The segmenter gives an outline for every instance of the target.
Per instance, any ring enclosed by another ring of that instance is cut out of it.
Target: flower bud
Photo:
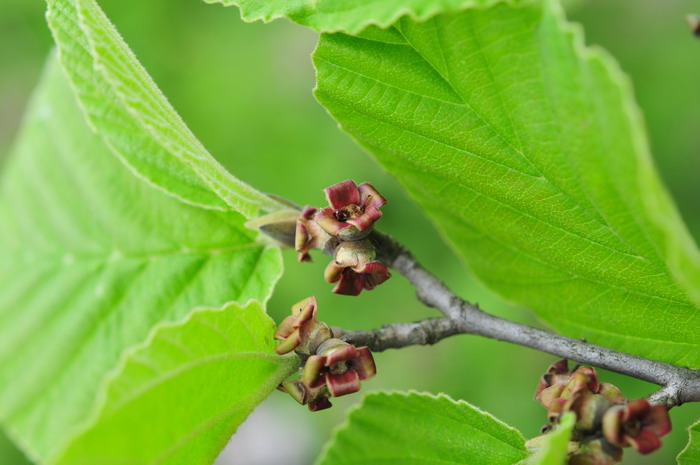
[[[304,354],[310,354],[314,353],[320,344],[326,340],[332,337],[332,333],[327,324],[320,322],[316,319],[317,305],[316,297],[310,297],[292,306],[291,316],[286,317],[278,327],[275,333],[275,338],[283,341],[274,349],[280,355],[294,351]]]

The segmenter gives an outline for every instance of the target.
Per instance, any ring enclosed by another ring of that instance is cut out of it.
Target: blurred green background
[[[310,92],[315,82],[310,58],[317,36],[314,32],[282,20],[268,25],[241,23],[237,9],[207,5],[198,0],[99,0],[101,4],[152,76],[206,147],[237,176],[264,191],[273,192],[303,204],[323,204],[321,188],[347,178],[372,182],[389,201],[380,227],[412,249],[417,257],[457,292],[491,312],[530,324],[538,324],[527,310],[510,305],[483,288],[442,242],[438,234],[389,176],[339,130]],[[610,50],[633,79],[638,100],[645,113],[654,154],[662,174],[697,241],[700,236],[700,179],[700,85],[700,40],[693,38],[684,22],[684,15],[700,8],[696,0],[576,0],[568,3],[570,17],[584,25],[588,43],[601,45]],[[531,350],[466,335],[445,340],[436,346],[390,351],[376,356],[380,374],[364,388],[444,392],[477,405],[523,431],[526,437],[536,436],[545,420],[544,410],[531,399],[539,375],[555,359]],[[270,304],[270,314],[277,320],[286,315],[291,304],[313,293],[319,298],[323,320],[347,328],[369,328],[392,322],[409,321],[436,314],[418,304],[410,287],[400,276],[358,298],[332,295],[321,274],[328,258],[316,255],[314,264],[296,264],[294,253],[285,252],[286,271]],[[8,152],[25,104],[52,42],[43,17],[44,3],[39,0],[2,0],[0,14],[0,165]],[[311,414],[276,392],[261,408],[262,413],[241,428],[249,439],[273,424],[289,426],[280,432],[288,441],[304,446],[293,454],[298,464],[311,463],[334,427],[342,421],[346,409],[359,401],[360,396],[337,399],[332,410]],[[626,464],[670,464],[687,441],[686,427],[700,416],[700,403],[672,410],[674,431],[664,439],[665,448],[646,458],[627,452]],[[644,396],[654,386],[612,374],[601,374],[602,379],[617,384],[628,397]],[[221,464],[266,463],[244,453],[247,441],[239,441],[219,459]],[[0,464],[12,465],[25,463],[8,441],[0,435]]]

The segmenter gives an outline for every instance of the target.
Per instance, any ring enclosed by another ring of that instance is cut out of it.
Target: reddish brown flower
[[[294,350],[303,353],[309,354],[314,353],[320,344],[331,337],[331,332],[328,326],[324,323],[316,320],[317,302],[315,297],[310,297],[292,306],[292,315],[285,318],[276,330],[274,338],[284,341],[278,345],[275,350],[280,355],[288,353]]]
[[[330,207],[323,208],[315,216],[316,223],[324,229],[329,235],[337,236],[343,240],[360,240],[368,235],[372,226],[382,215],[379,208],[387,202],[370,184],[364,183],[357,186],[352,180],[347,180],[324,189]]]
[[[657,449],[662,445],[659,438],[671,432],[671,425],[666,407],[662,405],[652,405],[645,399],[637,399],[623,406],[616,406],[609,409],[603,417],[603,433],[607,441],[619,447],[633,447],[642,454],[647,454]]]
[[[368,240],[340,242],[334,253],[334,259],[328,265],[324,273],[325,280],[330,283],[337,283],[333,290],[335,294],[358,295],[363,289],[371,290],[391,277],[387,267],[375,260],[376,254],[374,246]]]
[[[360,381],[373,377],[376,373],[376,367],[370,350],[366,347],[357,348],[338,339],[329,339],[322,344],[318,350],[319,355],[315,355],[308,358],[304,367],[302,377],[303,383],[311,388],[317,388],[325,385],[332,396],[336,397],[356,392],[360,389]]]

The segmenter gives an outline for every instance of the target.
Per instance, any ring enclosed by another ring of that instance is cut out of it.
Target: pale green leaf
[[[689,441],[686,447],[679,455],[677,459],[679,465],[700,465],[700,421],[699,421],[689,427],[688,431],[690,436]]]
[[[48,8],[47,17],[59,50],[59,55],[88,120],[110,149],[139,176],[173,196],[194,205],[221,210],[232,209],[250,218],[260,209],[271,211],[283,208],[278,202],[238,180],[227,171],[210,155],[177,114],[121,38],[94,0],[47,0]]]
[[[119,463],[210,464],[241,422],[298,364],[297,356],[281,357],[274,353],[275,341],[271,336],[275,325],[256,301],[245,307],[230,304],[219,310],[199,310],[181,324],[160,326],[143,346],[129,354],[109,384],[98,416],[58,459],[56,464],[89,463],[94,465]]]
[[[542,443],[538,445],[540,449],[527,459],[524,463],[528,465],[566,465],[567,450],[572,430],[576,420],[575,414],[571,413],[567,413],[561,417],[560,423],[550,432],[542,437]]]
[[[266,301],[282,270],[279,250],[256,243],[254,233],[243,226],[245,219],[241,214],[194,207],[177,200],[137,178],[108,150],[102,139],[90,131],[58,62],[51,60],[35,94],[14,151],[5,167],[0,184],[0,297],[0,420],[18,443],[36,462],[46,462],[89,418],[106,376],[129,348],[146,340],[153,328],[159,324],[182,321],[196,308],[219,308],[229,302]],[[173,423],[151,423],[148,417],[141,417],[153,430],[174,427],[192,412],[186,402],[173,409]],[[249,387],[251,399],[268,390],[268,382]],[[254,332],[265,331],[272,337],[269,321]],[[119,383],[140,383],[124,374]],[[187,361],[188,353],[172,352]],[[220,385],[221,393],[234,387]]]
[[[608,54],[584,47],[581,32],[564,21],[557,2],[529,2],[522,4],[505,3],[437,16],[420,24],[405,17],[388,31],[359,37],[324,33],[314,57],[318,81],[316,95],[336,120],[390,172],[416,200],[478,277],[506,298],[532,308],[542,318],[564,333],[639,355],[696,368],[700,367],[700,313],[697,305],[700,289],[700,255],[654,169],[639,112],[633,101],[629,83]]]
[[[525,440],[519,432],[487,413],[463,401],[455,401],[445,395],[434,395],[412,392],[408,393],[373,393],[366,396],[361,405],[350,413],[346,424],[339,428],[321,456],[318,465],[390,465],[439,465],[443,464],[466,465],[511,465],[526,457]]]
[[[260,20],[266,22],[285,17],[300,24],[322,32],[332,32],[341,31],[354,34],[371,25],[382,27],[391,26],[400,16],[408,16],[418,20],[424,20],[440,12],[460,9],[466,6],[487,4],[494,0],[290,0],[203,0],[207,3],[218,3],[228,6],[235,5],[241,9],[241,17],[248,22]]]

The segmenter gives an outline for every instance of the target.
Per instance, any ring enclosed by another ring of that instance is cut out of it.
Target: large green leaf
[[[467,5],[484,5],[492,0],[292,0],[203,0],[208,3],[220,3],[226,6],[237,5],[241,10],[241,17],[247,22],[261,20],[266,22],[285,17],[300,24],[310,27],[318,31],[327,32],[341,31],[354,34],[371,25],[382,27],[390,26],[400,17],[406,15],[418,20],[424,20],[440,12],[459,9]]]
[[[258,303],[254,302],[243,308],[233,303],[219,310],[199,310],[182,324],[161,326],[144,345],[128,356],[107,388],[103,406],[94,422],[60,457],[58,464],[84,463],[97,464],[131,463],[188,464],[211,463],[238,426],[259,402],[263,400],[299,364],[296,356],[281,358],[274,353],[275,342],[271,335],[275,326]]]
[[[256,243],[254,233],[243,226],[245,219],[241,214],[193,207],[163,193],[134,176],[108,149],[102,139],[90,131],[60,66],[52,59],[30,107],[15,149],[4,170],[0,186],[0,299],[0,420],[29,455],[39,463],[50,459],[95,412],[95,400],[105,388],[104,379],[130,347],[143,342],[158,324],[185,320],[196,308],[219,308],[228,302],[266,301],[281,272],[280,251]],[[256,372],[232,374],[226,381],[257,379],[245,387],[233,387],[223,383],[208,387],[208,402],[231,402],[227,389],[241,394],[242,414],[248,410],[252,401],[267,392],[277,373],[271,365],[281,367],[288,362],[262,357]],[[200,418],[195,410],[202,399],[172,405],[170,422],[141,415],[138,420],[165,436]],[[136,386],[144,381],[142,372],[126,367],[113,386]],[[172,364],[185,363],[201,352],[193,348],[188,351],[172,350]],[[253,334],[272,334],[270,322],[262,319],[249,327]],[[234,417],[215,431],[219,447],[234,426]],[[187,334],[196,325],[190,322],[175,331],[189,344],[195,336]],[[153,373],[155,383],[163,362],[159,346],[154,345],[152,357],[160,363]],[[122,429],[123,439],[108,438],[118,443],[143,432],[137,428]],[[221,326],[239,324],[232,308],[224,314]],[[245,351],[271,349],[258,341]],[[211,341],[202,341],[201,350],[209,351]],[[106,399],[118,398],[112,390]],[[213,382],[203,377],[202,385]],[[195,376],[194,370],[181,376]],[[196,398],[201,392],[189,391]]]
[[[316,95],[332,116],[398,180],[444,233],[445,237],[485,283],[507,298],[526,305],[562,332],[633,353],[696,368],[700,367],[700,255],[653,168],[639,112],[632,99],[629,82],[604,52],[584,47],[581,32],[566,23],[556,2],[548,2],[505,3],[437,16],[420,24],[405,17],[389,30],[372,29],[358,38],[342,34],[324,34],[314,55],[318,84]]]
[[[91,126],[100,134],[107,146],[137,174],[174,197],[195,205],[221,210],[232,209],[250,217],[261,208],[269,211],[281,209],[282,205],[238,180],[217,163],[190,131],[131,52],[94,0],[47,0],[48,8],[47,17],[59,50],[59,55]]]
[[[690,439],[686,447],[679,455],[677,460],[679,465],[700,465],[700,420],[694,424],[690,426],[689,431]]]
[[[427,465],[449,464],[480,465],[511,465],[526,457],[525,440],[519,432],[490,415],[463,401],[456,402],[445,395],[437,396],[413,392],[409,393],[375,393],[367,395],[360,407],[351,412],[346,423],[336,433],[319,460],[318,465],[368,464]]]

